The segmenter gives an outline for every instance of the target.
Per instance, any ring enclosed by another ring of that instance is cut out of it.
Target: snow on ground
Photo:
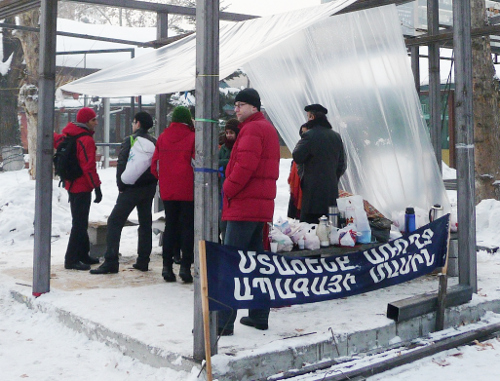
[[[164,368],[157,369],[143,364],[115,350],[64,327],[52,314],[33,311],[13,300],[0,276],[0,368],[2,372],[0,379],[10,380],[27,377],[32,380],[94,379],[99,380],[196,380],[199,369],[195,368],[190,372],[175,371]],[[35,182],[30,180],[26,170],[0,173],[0,271],[32,265]],[[479,373],[484,380],[493,380],[500,372],[500,342],[492,340],[485,345],[477,345],[447,352],[372,378],[372,380],[429,379],[439,374],[442,379],[469,380]],[[53,262],[61,263],[67,243],[71,222],[67,193],[54,180],[52,227],[52,252]],[[478,252],[478,277],[479,289],[472,302],[500,298],[497,283],[500,257],[484,252]],[[500,201],[486,200],[477,205],[477,236],[479,241],[500,247],[500,237],[496,228],[500,221]],[[91,206],[91,221],[105,221],[113,208],[117,193],[114,168],[99,170],[104,197],[102,202]],[[286,181],[290,166],[290,160],[281,161],[275,217],[286,216],[289,193]],[[130,255],[134,254],[136,243],[136,228],[130,227],[123,230],[121,245]],[[239,334],[221,341],[221,348],[233,341],[245,339],[246,329],[239,327]],[[107,300],[106,288],[95,288],[94,293],[95,303]],[[295,319],[305,310],[315,311],[313,305],[304,305],[288,312]],[[275,325],[287,324],[286,313],[281,324],[275,312],[271,322]],[[342,300],[346,315],[352,313],[349,300]],[[320,318],[315,313],[311,328]],[[449,192],[452,203],[456,197],[453,192]],[[50,293],[49,298],[55,298],[58,291]],[[487,368],[477,368],[481,364],[488,364]],[[362,308],[371,309],[369,304]],[[87,274],[76,274],[83,277]]]

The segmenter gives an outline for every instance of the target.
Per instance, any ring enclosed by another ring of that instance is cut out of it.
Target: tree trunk
[[[19,38],[23,48],[26,65],[26,80],[19,93],[19,105],[24,109],[27,118],[28,138],[29,166],[30,177],[35,180],[36,168],[37,138],[38,104],[38,78],[39,56],[39,33],[24,31],[19,31]],[[40,11],[38,9],[22,13],[19,17],[20,25],[35,27],[39,27]]]
[[[3,63],[10,59],[10,67],[8,72],[4,75],[0,74],[0,92],[2,101],[0,103],[0,146],[21,145],[20,129],[17,109],[18,111],[17,101],[19,85],[23,76],[22,64],[23,60],[23,53],[21,45],[18,39],[12,35],[12,30],[2,28]],[[5,23],[14,23],[14,18],[6,18]]]
[[[498,154],[500,146],[499,89],[498,81],[494,78],[495,72],[491,55],[490,38],[486,36],[472,39],[473,71],[473,92],[474,124],[476,203],[486,199],[498,198],[495,189],[494,182],[500,179],[500,158]],[[471,0],[472,28],[487,26],[485,4],[484,0]]]

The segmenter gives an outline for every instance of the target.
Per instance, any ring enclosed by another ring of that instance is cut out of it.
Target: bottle
[[[329,245],[329,236],[328,238],[329,229],[327,223],[328,223],[328,219],[327,217],[323,215],[323,216],[319,218],[319,222],[317,230],[317,235],[320,240],[320,246],[323,247],[328,247]]]
[[[339,213],[338,222],[338,226],[336,226],[340,229],[344,228],[346,225],[346,223],[345,212],[341,211]]]
[[[413,207],[407,207],[405,213],[405,231],[406,233],[410,233],[416,230],[415,216],[415,212]]]
[[[297,242],[298,244],[299,251],[300,250],[304,250],[305,246],[304,237],[300,237]]]
[[[329,224],[331,227],[338,227],[339,221],[338,216],[339,218],[339,211],[337,206],[329,206],[328,210],[328,214]]]

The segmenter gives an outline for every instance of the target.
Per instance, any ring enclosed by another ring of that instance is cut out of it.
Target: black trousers
[[[113,263],[118,263],[120,242],[122,230],[130,214],[136,207],[139,221],[138,234],[138,245],[137,249],[138,257],[137,261],[148,265],[152,248],[152,203],[156,190],[156,184],[151,184],[147,186],[134,188],[127,188],[124,192],[120,192],[115,205],[107,221],[107,248],[104,257],[106,262]]]
[[[227,221],[227,228],[224,243],[224,245],[233,246],[249,250],[254,250],[258,252],[263,252],[263,234],[264,222],[242,221]],[[218,328],[220,329],[225,328],[228,330],[233,330],[236,318],[237,310],[221,310],[217,312]],[[264,308],[260,309],[249,309],[249,316],[256,324],[268,324],[268,320],[270,312],[270,308]]]
[[[302,210],[300,218],[300,222],[306,222],[311,224],[313,223],[318,224],[319,222],[319,218],[323,216],[323,215],[327,216],[329,214],[325,213],[316,214],[314,213],[304,213]]]
[[[182,252],[181,267],[189,269],[194,259],[194,201],[179,201],[163,200],[165,213],[165,227],[163,237],[163,266],[171,268],[173,263],[173,259],[174,253],[178,252],[179,244]]]
[[[65,264],[73,264],[83,259],[87,258],[90,250],[90,246],[88,232],[88,226],[91,198],[91,192],[73,193],[69,192],[69,199],[72,218],[72,226],[65,256]]]

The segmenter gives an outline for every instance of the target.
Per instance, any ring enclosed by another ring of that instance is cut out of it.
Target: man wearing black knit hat
[[[279,174],[280,148],[278,134],[273,126],[260,111],[261,103],[259,94],[256,90],[249,88],[241,91],[235,96],[235,113],[240,122],[238,136],[234,144],[226,171],[226,178],[223,185],[223,201],[222,220],[227,221],[227,225],[224,244],[258,252],[263,252],[263,232],[264,224],[272,220],[274,212],[274,201],[277,189],[276,184]],[[249,316],[241,318],[240,323],[261,330],[268,330],[269,308],[249,309]],[[218,312],[218,334],[223,335],[232,335],[237,311],[223,310]]]
[[[326,116],[328,110],[320,104],[311,104],[304,108],[307,114],[309,130],[303,133],[292,154],[294,162],[302,166],[303,174],[301,178],[302,199],[300,221],[310,223],[318,223],[318,219],[323,215],[327,215],[329,206],[335,206],[338,195],[338,183],[340,178],[346,170],[346,159],[342,140],[339,134],[333,130]]]
[[[152,247],[152,203],[156,190],[157,180],[150,170],[151,160],[155,149],[156,139],[149,135],[148,131],[153,125],[153,119],[147,112],[141,111],[134,116],[133,125],[133,134],[127,137],[122,144],[118,158],[116,179],[119,193],[116,203],[107,221],[107,247],[104,257],[104,262],[97,268],[89,272],[93,274],[102,274],[117,273],[119,269],[119,246],[121,233],[126,221],[133,209],[137,208],[139,222],[138,235],[138,257],[133,267],[141,271],[147,271]]]

